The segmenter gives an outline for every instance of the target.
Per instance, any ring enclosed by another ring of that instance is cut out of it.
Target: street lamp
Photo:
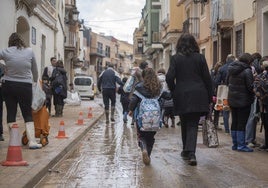
[[[75,8],[75,10],[74,8],[72,12],[73,14],[72,13],[73,19],[74,21],[78,21],[78,17],[80,12]]]

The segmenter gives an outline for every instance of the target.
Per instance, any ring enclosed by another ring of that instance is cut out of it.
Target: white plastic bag
[[[81,105],[81,99],[78,93],[79,92],[73,92],[67,91],[67,98],[65,99],[64,100],[65,103],[69,105]]]
[[[41,83],[39,80],[36,84],[33,84],[32,89],[33,96],[32,99],[32,104],[31,106],[33,111],[39,111],[43,106],[46,100],[46,95],[42,88]]]
[[[131,75],[127,80],[123,87],[124,92],[129,93],[132,91],[134,85],[135,79],[135,77]]]

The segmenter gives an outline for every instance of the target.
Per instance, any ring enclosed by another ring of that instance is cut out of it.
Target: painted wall
[[[252,20],[245,23],[245,52],[252,53],[250,54],[257,52],[257,38],[256,23],[256,19],[252,19]]]
[[[253,1],[255,0],[235,0],[233,1],[233,5],[234,11],[233,9],[234,17],[234,25],[247,19],[253,16],[254,11],[253,6]]]
[[[10,34],[14,32],[15,31],[16,23],[16,18],[15,5],[14,1],[6,0],[1,0],[0,11],[0,37],[0,49],[4,49],[4,48],[8,47],[8,41]],[[15,11],[10,11],[13,10]],[[8,14],[8,19],[7,17]]]

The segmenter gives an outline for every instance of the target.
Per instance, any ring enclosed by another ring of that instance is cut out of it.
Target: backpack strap
[[[136,90],[132,93],[136,95],[143,100],[144,99],[146,98],[140,93]]]

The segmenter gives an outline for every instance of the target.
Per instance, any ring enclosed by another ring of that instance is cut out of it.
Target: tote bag
[[[230,108],[228,102],[228,86],[226,85],[219,85],[217,89],[217,94],[216,103],[214,109],[220,111],[225,110],[223,111],[228,111]]]

